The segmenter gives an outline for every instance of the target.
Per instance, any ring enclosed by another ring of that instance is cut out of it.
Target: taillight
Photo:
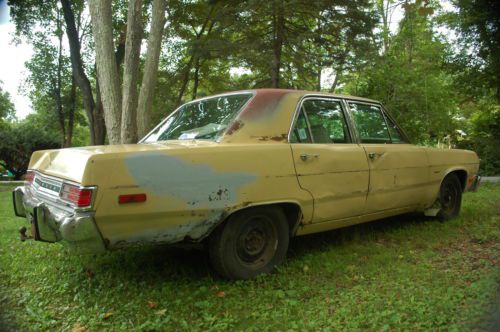
[[[77,186],[65,183],[63,184],[61,189],[60,196],[62,199],[72,203],[79,208],[90,207],[92,203],[92,197],[94,190],[92,189],[81,188]]]
[[[35,175],[35,172],[33,171],[28,170],[25,175],[24,181],[25,185],[31,185],[33,183]]]

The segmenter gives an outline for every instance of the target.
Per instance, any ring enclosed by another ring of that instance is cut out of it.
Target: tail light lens
[[[90,207],[92,203],[92,198],[94,191],[93,189],[83,188],[70,184],[64,183],[60,193],[60,197],[64,200],[72,203],[79,208],[83,208]]]
[[[25,185],[31,185],[33,183],[35,175],[35,172],[33,171],[28,170],[25,175],[24,181]]]

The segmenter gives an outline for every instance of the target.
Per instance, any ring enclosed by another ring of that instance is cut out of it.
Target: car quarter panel
[[[113,158],[108,155],[102,157],[96,156],[94,167],[108,170],[108,183],[113,184],[99,190],[101,197],[96,206],[96,222],[109,247],[118,247],[141,242],[175,243],[186,238],[196,240],[201,239],[229,214],[239,209],[254,205],[287,202],[300,205],[305,221],[312,217],[312,202],[310,194],[299,187],[296,176],[289,144],[247,144],[214,144],[183,149],[164,150],[130,153],[117,155]],[[145,193],[148,201],[142,203],[119,204],[118,195]]]
[[[430,175],[429,183],[430,183],[426,197],[426,205],[428,206],[433,204],[437,197],[442,180],[450,173],[460,171],[465,172],[464,192],[472,185],[471,179],[478,174],[479,166],[479,159],[476,153],[468,150],[450,149],[424,148],[429,160],[429,177]]]

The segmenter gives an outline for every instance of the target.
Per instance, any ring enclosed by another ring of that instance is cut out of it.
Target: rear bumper
[[[35,197],[24,187],[16,187],[13,192],[13,201],[15,216],[24,217],[27,222],[34,240],[46,242],[61,242],[70,248],[82,253],[101,252],[105,250],[105,246],[101,235],[96,225],[93,212],[79,212],[71,213],[48,205]]]

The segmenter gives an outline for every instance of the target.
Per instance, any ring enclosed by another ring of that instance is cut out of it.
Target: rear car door
[[[343,102],[338,99],[319,97],[306,97],[300,103],[290,135],[290,141],[298,179],[300,186],[311,193],[314,199],[313,223],[342,219],[363,214],[368,187],[369,177],[369,168],[364,149],[355,142],[347,124]]]
[[[406,208],[422,204],[425,194],[425,189],[429,179],[428,159],[424,148],[409,144],[405,134],[401,131],[380,105],[356,101],[347,101],[351,117],[355,123],[360,142],[366,153],[370,169],[369,191],[366,204],[366,213],[374,213],[399,208]]]

